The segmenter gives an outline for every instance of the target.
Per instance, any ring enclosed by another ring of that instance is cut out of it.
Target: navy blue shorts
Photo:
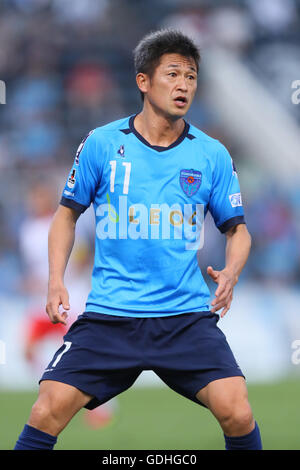
[[[64,343],[54,356],[40,380],[53,380],[71,385],[94,397],[85,408],[92,409],[107,401],[130,387],[143,370],[153,370],[171,389],[201,405],[195,396],[199,390],[213,380],[235,376],[244,376],[236,361],[223,333],[217,325],[219,315],[209,312],[189,313],[165,317],[146,318],[124,317],[85,311],[71,326],[64,338]]]

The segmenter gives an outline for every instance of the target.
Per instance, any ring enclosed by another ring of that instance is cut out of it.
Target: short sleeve
[[[212,190],[210,195],[209,208],[215,223],[220,232],[224,233],[232,227],[238,224],[245,224],[244,211],[242,204],[242,199],[239,182],[235,166],[229,153],[223,144],[218,152],[215,166],[213,172]]]
[[[68,176],[63,192],[60,204],[74,209],[82,213],[87,209],[94,200],[97,187],[100,181],[100,172],[97,155],[97,140],[94,131],[90,131],[80,144],[77,150],[74,163]]]

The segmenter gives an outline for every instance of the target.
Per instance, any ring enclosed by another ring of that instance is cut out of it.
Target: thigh
[[[40,385],[38,398],[33,407],[29,419],[28,424],[51,434],[56,435],[61,432],[76,413],[83,407],[92,400],[92,396],[87,394],[76,388],[67,384],[49,380],[44,380]]]
[[[248,395],[245,380],[241,377],[229,377],[223,379],[212,381],[205,387],[196,394],[197,399],[209,409],[218,421],[226,435],[233,437],[246,435],[254,429],[255,423],[251,407],[248,400]]]
[[[248,402],[248,393],[245,380],[243,377],[234,376],[236,377],[228,377],[212,381],[207,385],[198,391],[195,397],[208,408],[210,409],[215,416],[225,412],[225,410],[231,410],[240,404]]]

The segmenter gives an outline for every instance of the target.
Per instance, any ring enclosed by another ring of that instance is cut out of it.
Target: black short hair
[[[151,77],[154,73],[155,69],[159,62],[162,55],[168,53],[175,53],[194,59],[198,71],[201,58],[199,49],[193,41],[193,40],[181,32],[181,31],[169,29],[162,29],[148,34],[141,40],[134,50],[134,62],[136,74],[141,73],[145,73]],[[143,94],[141,91],[142,98],[143,100]]]

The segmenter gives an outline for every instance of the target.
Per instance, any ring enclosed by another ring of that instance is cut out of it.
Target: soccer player
[[[79,147],[49,233],[49,286],[46,310],[52,322],[66,324],[67,312],[70,308],[68,293],[64,283],[64,273],[74,243],[76,220],[93,202],[96,219],[95,256],[91,291],[87,299],[85,311],[71,327],[64,337],[64,343],[56,353],[41,377],[39,396],[14,449],[52,449],[59,434],[82,407],[93,409],[130,387],[143,370],[153,370],[170,388],[210,410],[222,427],[226,449],[262,449],[260,433],[248,400],[244,375],[237,363],[223,333],[216,324],[230,309],[234,288],[249,255],[251,238],[246,227],[237,173],[231,158],[224,145],[183,120],[196,93],[200,54],[193,41],[178,31],[162,30],[150,34],[143,38],[134,51],[137,85],[143,100],[142,112],[90,131]],[[208,209],[213,216],[216,226],[226,237],[226,265],[220,272],[209,266],[207,272],[218,286],[211,306],[210,294],[197,263],[197,250],[201,249],[203,221]]]

